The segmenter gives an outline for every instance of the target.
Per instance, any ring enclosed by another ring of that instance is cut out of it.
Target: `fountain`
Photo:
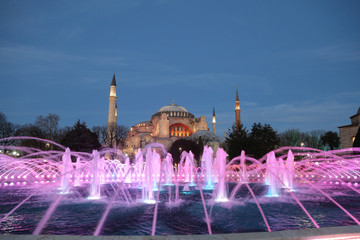
[[[5,155],[0,155],[0,233],[5,234],[31,234],[120,235],[212,234],[217,233],[276,231],[291,229],[302,229],[335,226],[360,225],[360,207],[359,170],[360,148],[325,151],[310,148],[284,147],[270,152],[261,159],[254,159],[242,152],[240,156],[229,160],[225,151],[219,148],[215,154],[211,148],[206,146],[198,167],[192,153],[183,151],[178,168],[174,168],[172,156],[157,143],[138,150],[134,159],[130,159],[120,153],[117,159],[105,159],[111,149],[94,150],[91,154],[76,152],[57,144],[58,150],[45,151],[17,146],[10,147],[21,152],[21,157],[15,158]]]

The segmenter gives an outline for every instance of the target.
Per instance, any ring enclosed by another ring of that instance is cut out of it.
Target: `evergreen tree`
[[[225,139],[224,146],[230,160],[240,155],[242,150],[248,151],[249,142],[248,141],[248,132],[246,128],[242,124],[238,127],[234,124],[231,129],[228,130],[228,133],[226,138]]]
[[[229,128],[228,135],[225,140],[224,145],[227,152],[229,156],[229,160],[240,155],[243,149],[246,153],[246,154],[258,159],[265,155],[267,153],[277,148],[280,142],[279,136],[275,130],[268,124],[254,123],[249,134],[248,130],[241,124],[237,129],[233,124],[231,131]]]
[[[86,122],[80,123],[80,120],[78,120],[71,131],[67,133],[60,143],[63,144],[63,145],[70,148],[70,150],[83,152],[87,152],[91,153],[93,151],[91,150],[96,150],[100,148],[101,146],[98,139],[98,136],[89,129],[86,126]]]
[[[249,136],[248,143],[249,141],[248,148],[248,154],[253,155],[253,157],[257,158],[257,159],[262,157],[269,152],[275,149],[279,146],[280,142],[280,139],[278,133],[268,124],[254,123],[251,129],[251,132]]]
[[[321,137],[321,140],[324,145],[328,145],[332,151],[333,150],[339,148],[340,140],[337,133],[336,132],[328,131]]]

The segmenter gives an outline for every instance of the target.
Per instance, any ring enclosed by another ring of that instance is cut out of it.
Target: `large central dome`
[[[158,112],[173,112],[171,111],[178,112],[188,112],[188,110],[182,106],[174,104],[173,102],[171,105],[167,105],[162,107],[163,108],[160,108]]]
[[[164,106],[157,111],[153,116],[159,116],[163,113],[166,113],[168,117],[181,117],[190,118],[194,118],[194,115],[189,112],[185,107],[178,105],[174,104],[174,102],[170,105],[168,105]]]

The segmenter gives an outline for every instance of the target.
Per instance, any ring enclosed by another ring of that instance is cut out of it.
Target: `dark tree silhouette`
[[[18,132],[19,126],[8,121],[6,115],[1,112],[0,113],[0,139],[5,138],[16,136]],[[1,145],[5,146],[4,151],[5,154],[9,153],[8,152],[7,146],[9,146],[13,144],[14,142],[14,140],[5,140],[1,142]]]
[[[227,152],[229,156],[229,160],[240,155],[243,149],[247,155],[250,155],[256,158],[259,158],[263,156],[267,153],[276,148],[277,148],[280,142],[279,137],[276,131],[268,124],[254,123],[249,134],[248,130],[241,124],[237,129],[233,124],[231,131],[229,128],[228,135],[225,140],[224,145]]]
[[[173,163],[179,164],[180,160],[181,153],[184,151],[189,152],[191,151],[194,155],[194,158],[197,164],[198,164],[203,150],[200,145],[195,142],[191,140],[181,139],[179,139],[174,142],[170,148],[169,153],[172,155],[173,159]]]
[[[235,123],[229,131],[228,129],[228,133],[226,139],[225,137],[224,147],[229,156],[230,161],[231,159],[240,155],[242,150],[248,151],[249,142],[248,141],[248,136],[249,134],[247,129],[246,129],[242,123],[240,126],[236,127]]]
[[[248,154],[253,155],[256,159],[260,158],[269,152],[275,149],[279,146],[280,142],[280,139],[276,131],[268,124],[254,123],[251,129],[251,132],[248,139],[249,143],[248,144]]]
[[[45,138],[51,140],[56,141],[60,141],[59,136],[59,129],[58,127],[60,118],[59,115],[50,113],[45,117],[41,115],[37,117],[34,125],[41,129],[44,134],[45,134]]]
[[[359,126],[357,133],[355,137],[355,139],[353,143],[353,147],[360,147],[360,128]]]
[[[336,132],[328,131],[321,137],[321,140],[324,145],[328,145],[332,151],[333,150],[339,148],[340,140],[337,133]]]
[[[70,148],[70,150],[83,152],[87,152],[91,153],[93,151],[91,150],[96,150],[100,148],[101,146],[98,140],[98,136],[89,129],[86,126],[86,122],[80,123],[80,120],[78,120],[71,131],[67,133],[60,143],[63,144],[63,145]]]
[[[283,146],[301,146],[301,143],[305,143],[307,138],[306,134],[299,131],[301,130],[298,129],[289,129],[279,135],[280,139],[280,144]]]
[[[45,139],[46,137],[46,133],[39,127],[33,124],[26,124],[22,126],[21,126],[18,132],[19,137],[20,136],[24,136],[40,138]],[[47,150],[47,148],[46,143],[40,141],[29,139],[23,139],[19,141],[21,141],[21,145],[23,146],[35,148],[42,150]]]
[[[113,124],[109,126],[108,125],[100,126],[93,126],[92,131],[98,135],[100,143],[109,148],[113,147],[112,143],[113,143],[117,144],[115,145],[121,148],[124,147],[124,144],[129,131],[129,128],[125,126]]]

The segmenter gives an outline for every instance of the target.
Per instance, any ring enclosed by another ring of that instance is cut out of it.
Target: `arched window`
[[[192,135],[192,132],[190,128],[184,124],[180,123],[175,123],[169,127],[170,136],[182,137],[186,137]]]

